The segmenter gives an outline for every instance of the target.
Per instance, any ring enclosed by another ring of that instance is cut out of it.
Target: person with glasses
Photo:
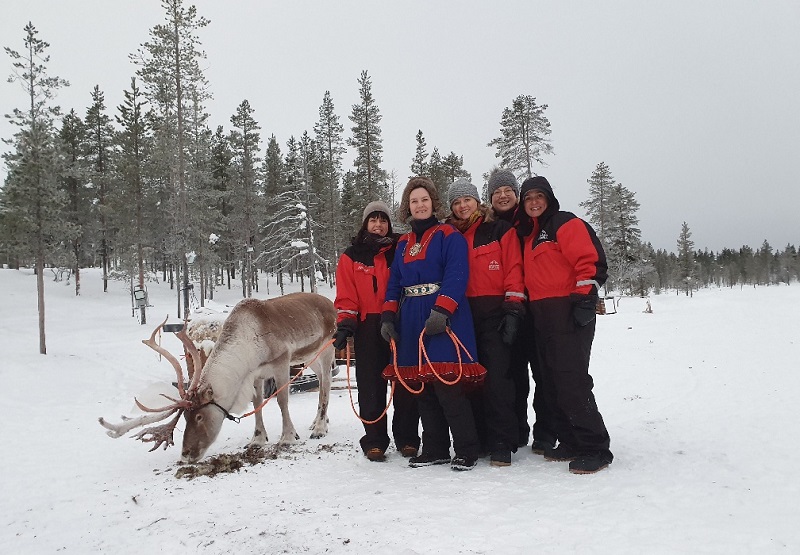
[[[528,419],[528,400],[530,392],[530,378],[533,377],[534,389],[532,404],[534,411],[533,438],[530,446],[534,454],[542,455],[546,449],[555,447],[558,438],[555,429],[555,409],[552,404],[552,394],[545,391],[537,360],[532,317],[525,311],[517,339],[512,347],[511,364],[511,374],[515,383],[515,410],[519,430],[518,447],[527,446],[531,433],[531,429]],[[492,208],[498,219],[512,224],[519,205],[519,185],[513,172],[506,169],[495,168],[490,174],[487,191]]]

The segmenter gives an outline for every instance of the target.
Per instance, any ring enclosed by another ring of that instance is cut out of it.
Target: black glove
[[[338,323],[337,330],[334,335],[334,341],[333,345],[335,350],[341,350],[345,348],[347,344],[347,338],[353,336],[357,325],[356,320],[349,318],[347,318]]]
[[[430,314],[425,323],[425,335],[436,335],[445,332],[447,328],[449,319],[449,315],[438,310],[432,309]]]
[[[596,316],[596,308],[598,299],[597,295],[589,294],[591,295],[571,294],[570,297],[573,306],[572,310],[574,320],[578,326],[583,327],[595,320]]]

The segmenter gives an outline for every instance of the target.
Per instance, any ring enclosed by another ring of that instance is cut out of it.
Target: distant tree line
[[[642,241],[637,212],[640,206],[633,192],[615,180],[608,166],[601,162],[596,167],[589,179],[589,198],[581,203],[605,250],[609,267],[609,278],[605,289],[624,294],[645,296],[651,292],[658,294],[669,290],[682,291],[687,295],[702,287],[729,287],[749,285],[770,285],[800,280],[800,261],[796,246],[789,244],[782,250],[776,250],[765,240],[759,250],[746,246],[736,250],[726,248],[717,253],[708,250],[696,251],[688,223],[683,222],[676,244],[676,252],[654,249],[650,243]]]
[[[176,291],[178,314],[188,313],[189,288],[198,283],[201,302],[220,287],[240,287],[244,297],[271,285],[259,279],[260,272],[270,274],[282,292],[287,279],[315,292],[320,279],[333,286],[337,259],[359,227],[364,205],[379,198],[393,206],[404,178],[383,168],[382,119],[367,70],[357,78],[359,101],[350,108],[348,136],[328,90],[324,92],[313,129],[294,135],[281,145],[273,133],[266,137],[248,99],[243,99],[229,119],[230,126],[211,129],[206,105],[211,90],[204,74],[200,34],[210,22],[179,0],[162,0],[164,21],[150,30],[148,38],[129,57],[135,69],[120,105],[110,110],[98,85],[91,90],[86,114],[63,110],[54,103],[58,90],[69,82],[48,73],[48,46],[31,22],[24,28],[23,49],[3,48],[13,64],[9,81],[19,84],[25,94],[19,108],[6,115],[17,131],[3,141],[11,147],[3,157],[8,173],[0,191],[0,261],[11,267],[34,266],[38,277],[41,349],[44,353],[44,268],[62,268],[74,277],[75,295],[81,294],[80,268],[101,267],[104,291],[112,278],[143,288],[149,280],[167,280]],[[688,225],[678,241],[678,255],[655,250],[640,238],[635,193],[614,180],[608,167],[600,162],[588,180],[590,196],[582,203],[608,254],[612,288],[636,294],[719,285],[786,283],[798,277],[796,249],[790,245],[775,254],[766,242],[758,252],[748,248],[718,253],[692,252]],[[500,136],[490,141],[500,165],[525,180],[553,149],[545,105],[528,95],[518,95],[500,117]],[[430,153],[422,131],[418,131],[409,174],[430,176],[442,195],[457,177],[473,178],[464,169],[463,156],[434,147]],[[347,151],[355,156],[351,168],[342,166]]]

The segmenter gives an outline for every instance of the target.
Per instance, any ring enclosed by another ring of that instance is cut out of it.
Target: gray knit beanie
[[[465,178],[460,178],[451,184],[448,190],[448,205],[451,206],[456,199],[463,196],[467,196],[475,198],[480,205],[481,200],[479,196],[477,188],[470,181]]]
[[[374,212],[380,212],[385,214],[387,220],[391,222],[390,211],[388,205],[384,201],[380,200],[376,200],[371,202],[366,206],[364,210],[362,219],[362,223],[367,220],[368,216]]]
[[[500,187],[507,186],[513,189],[516,196],[519,197],[519,185],[515,176],[511,171],[503,169],[498,169],[493,171],[488,180],[487,193],[490,199],[495,191]]]

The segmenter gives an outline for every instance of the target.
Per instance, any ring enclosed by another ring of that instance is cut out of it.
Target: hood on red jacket
[[[537,190],[543,192],[547,198],[548,206],[544,213],[540,216],[540,221],[548,219],[553,214],[560,210],[560,204],[554,194],[551,186],[546,178],[542,176],[536,176],[528,178],[524,181],[521,187],[519,199],[519,206],[516,212],[514,225],[517,229],[520,236],[525,236],[531,233],[533,229],[533,223],[524,208],[524,200],[526,193],[533,190]]]

